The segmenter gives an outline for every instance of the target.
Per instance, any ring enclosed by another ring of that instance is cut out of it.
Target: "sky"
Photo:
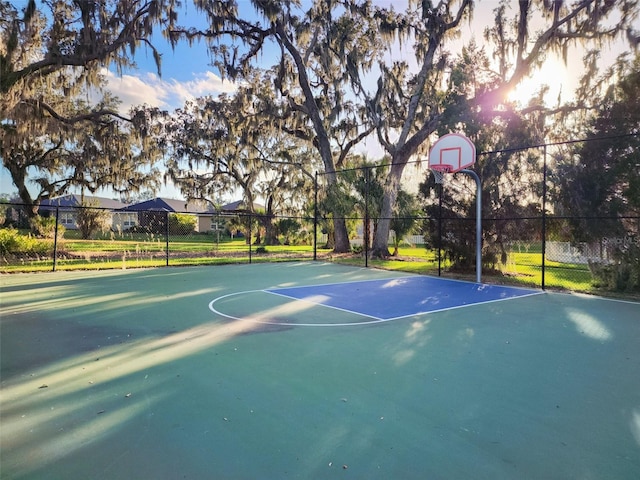
[[[153,39],[153,43],[162,53],[162,76],[158,75],[152,53],[146,48],[139,49],[136,55],[137,69],[125,71],[121,76],[111,71],[104,70],[109,90],[122,100],[121,109],[125,113],[131,106],[144,104],[170,110],[180,107],[187,100],[201,96],[232,92],[234,88],[233,83],[223,81],[212,66],[204,44],[196,42],[192,45],[182,42],[174,49],[158,34]],[[552,87],[547,98],[555,100],[562,87],[564,99],[573,88],[577,77],[571,74],[580,63],[581,55],[571,55],[567,66],[557,59],[552,59],[530,80],[523,82],[518,91],[526,96],[539,87],[540,83],[551,83]],[[475,6],[473,26],[464,23],[459,47],[473,38],[482,45],[482,30],[492,16],[492,10],[500,3],[496,0],[479,0]],[[382,156],[382,151],[375,141],[369,141],[360,146],[360,151],[375,159]],[[0,182],[0,193],[12,193],[16,191],[6,171],[2,168]],[[194,7],[190,5],[188,11],[180,16],[186,25],[204,21],[196,13]],[[180,198],[180,193],[170,185],[162,188],[158,195],[173,198]],[[396,9],[402,9],[401,0],[378,0],[382,4],[393,4]],[[26,0],[13,0],[13,4],[19,6],[26,4]],[[110,196],[108,192],[103,192],[98,195]],[[516,92],[512,98],[520,98]],[[397,55],[402,56],[402,51],[398,50]],[[238,0],[241,4],[249,0]]]
[[[163,108],[177,108],[187,100],[200,96],[233,91],[233,85],[228,82],[223,82],[211,63],[206,47],[203,42],[195,42],[191,45],[181,41],[173,50],[160,35],[156,35],[153,42],[162,52],[162,76],[158,76],[152,53],[142,48],[135,59],[138,69],[126,72],[121,76],[111,72],[106,72],[110,90],[122,100],[122,108],[126,111],[130,106],[143,103]],[[483,40],[483,30],[488,23],[492,21],[492,12],[500,2],[496,0],[479,0],[475,8],[472,24],[464,23],[458,47],[474,39],[482,46]],[[571,81],[569,73],[573,65],[566,66],[559,59],[551,59],[529,82],[523,82],[521,90],[528,91],[538,87],[540,82],[553,80],[553,85],[549,96],[556,98],[560,87],[560,80],[565,83]],[[189,10],[180,15],[180,23],[200,25],[204,23],[194,11],[191,5]],[[392,4],[396,10],[400,10],[407,1],[399,0],[377,0],[376,3],[387,6]],[[248,4],[248,0],[239,0],[240,4]]]

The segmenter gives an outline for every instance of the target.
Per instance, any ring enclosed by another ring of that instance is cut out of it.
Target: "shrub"
[[[46,238],[53,239],[55,235],[56,221],[56,217],[47,217],[37,216],[31,219],[31,228],[34,234],[41,237]],[[58,231],[59,237],[64,231],[64,227],[61,225],[59,225]]]
[[[84,207],[77,210],[76,219],[76,223],[83,239],[88,239],[98,232],[105,232],[110,229],[112,220],[110,211],[96,208],[96,202],[83,202],[82,207]]]
[[[141,225],[135,225],[125,230],[126,233],[138,233],[147,234],[152,233],[151,229],[147,226]]]
[[[284,238],[283,244],[288,245],[295,241],[296,232],[300,230],[301,226],[300,223],[293,219],[284,218],[274,223],[277,229],[277,230]]]
[[[19,239],[19,235],[17,231],[13,228],[9,228],[0,230],[0,254],[4,255],[18,251],[20,243]]]
[[[631,244],[622,251],[617,252],[618,262],[611,264],[590,263],[589,267],[594,279],[594,285],[605,288],[614,291],[625,292],[640,291],[640,246],[636,244]]]
[[[313,233],[303,229],[297,232],[292,236],[290,244],[293,245],[311,245],[313,242]]]
[[[196,223],[196,218],[194,215],[177,213],[175,214],[170,214],[168,218],[169,222],[169,233],[175,235],[187,235],[192,233],[195,231]]]
[[[22,235],[14,228],[0,229],[0,255],[11,255],[42,256],[51,254],[51,242],[49,241],[35,238],[31,235]]]

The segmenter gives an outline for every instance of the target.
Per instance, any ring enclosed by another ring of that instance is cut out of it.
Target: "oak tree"
[[[372,126],[365,124],[364,106],[355,102],[350,92],[345,62],[357,62],[360,69],[370,68],[378,47],[376,35],[371,31],[364,35],[364,30],[370,28],[368,17],[372,12],[369,2],[355,2],[335,0],[313,2],[310,6],[293,0],[277,1],[252,0],[250,5],[255,10],[239,8],[247,5],[230,1],[202,2],[197,5],[209,20],[208,28],[203,30],[187,27],[173,29],[169,37],[174,41],[184,38],[192,41],[197,38],[206,38],[215,63],[222,74],[235,79],[248,77],[257,66],[265,62],[271,62],[269,87],[277,96],[269,98],[256,93],[256,99],[261,105],[261,110],[270,120],[264,127],[277,128],[313,145],[322,160],[329,188],[336,183],[335,172],[358,143],[372,132]],[[336,211],[332,216],[335,243],[334,250],[338,252],[350,251],[350,246],[344,216]]]
[[[149,40],[154,28],[175,17],[176,2],[172,0],[123,0],[116,2],[98,2],[87,0],[63,0],[39,3],[29,0],[21,11],[11,2],[0,1],[0,154],[17,187],[23,202],[30,205],[30,213],[34,215],[40,198],[61,193],[70,185],[98,188],[109,185],[109,176],[118,175],[117,188],[123,188],[121,179],[128,177],[129,183],[138,181],[135,164],[124,164],[137,154],[133,153],[116,158],[122,151],[122,140],[134,130],[121,124],[121,119],[131,123],[132,118],[121,115],[110,97],[100,101],[101,69],[113,66],[118,70],[133,66],[136,49],[145,46],[152,51],[159,69],[160,55]],[[105,166],[105,162],[109,164],[106,172],[102,169],[94,179],[84,176]],[[27,186],[32,180],[40,187],[33,197]]]
[[[443,125],[443,120],[456,112],[457,104],[441,102],[452,92],[450,48],[464,21],[472,21],[474,3],[470,0],[432,2],[409,2],[409,7],[404,13],[397,13],[391,9],[379,8],[376,17],[381,31],[397,42],[409,38],[413,43],[411,60],[397,60],[389,64],[381,63],[377,89],[368,92],[364,86],[362,90],[368,106],[369,117],[376,127],[377,137],[392,159],[392,167],[385,186],[385,196],[378,229],[373,248],[374,255],[388,256],[387,236],[394,206],[403,171],[412,156],[423,153],[429,139]],[[493,25],[486,30],[485,39],[490,47],[496,63],[497,82],[488,89],[470,92],[465,101],[481,112],[500,109],[509,91],[538,67],[552,53],[566,53],[573,45],[596,46],[615,39],[628,39],[635,44],[639,34],[633,30],[639,8],[636,1],[606,2],[588,0],[572,3],[562,1],[530,0],[521,2],[511,11],[512,2],[501,1],[495,10]],[[451,129],[464,129],[462,122]]]

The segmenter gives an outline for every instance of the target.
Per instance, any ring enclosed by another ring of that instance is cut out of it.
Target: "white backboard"
[[[475,163],[476,155],[475,145],[466,136],[456,133],[452,133],[443,136],[438,139],[432,147],[429,154],[429,169],[438,170],[453,173],[469,167]]]

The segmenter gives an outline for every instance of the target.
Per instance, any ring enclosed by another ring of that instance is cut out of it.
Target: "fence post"
[[[59,206],[56,206],[55,223],[54,235],[53,258],[53,264],[52,271],[54,272],[56,271],[57,263],[57,242],[58,236],[59,214]]]
[[[166,252],[166,266],[169,266],[169,212],[165,210],[165,242],[166,246],[165,250]]]
[[[253,213],[249,212],[248,221],[248,235],[249,255],[249,264],[253,263],[252,262],[252,214]]]
[[[313,235],[313,261],[317,260],[317,237],[318,215],[318,173],[316,170],[314,181],[314,212]]]
[[[364,214],[363,237],[363,242],[365,262],[365,267],[368,267],[369,241],[369,209],[370,179],[370,167],[365,167],[365,210]]]
[[[545,143],[543,153],[543,194],[542,205],[542,242],[541,277],[541,286],[542,290],[545,290],[545,268],[546,246],[546,207],[547,185],[547,146]]]

